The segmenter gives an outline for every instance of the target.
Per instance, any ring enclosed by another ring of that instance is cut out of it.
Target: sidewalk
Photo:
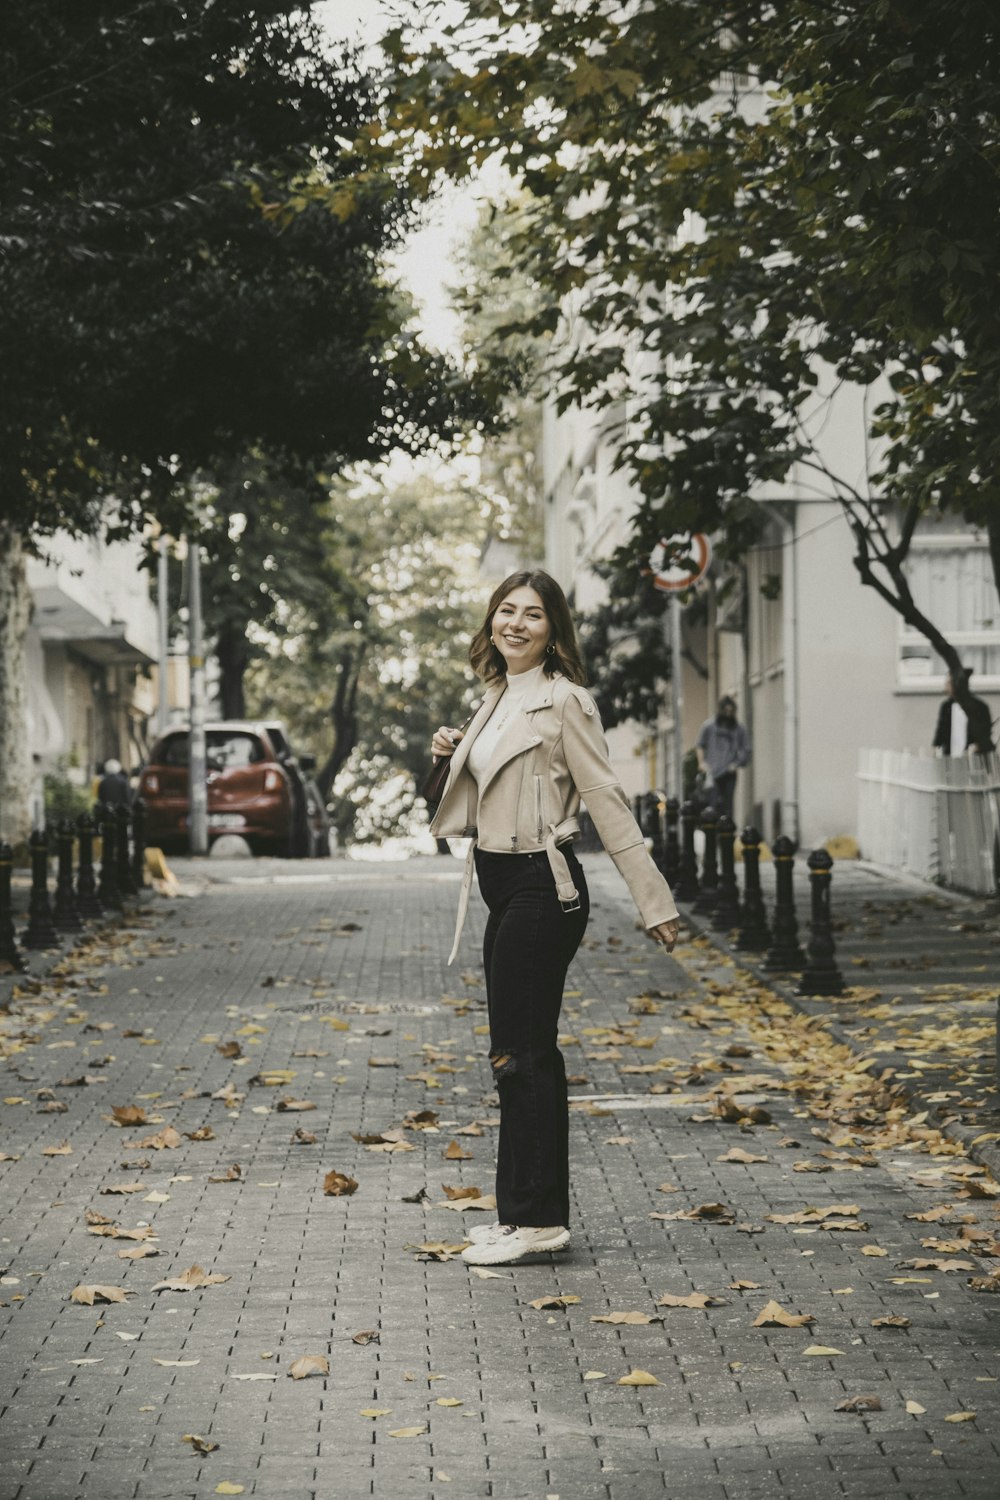
[[[573,1247],[567,1255],[481,1275],[450,1254],[478,1211],[448,1207],[447,1187],[492,1190],[496,1108],[486,1056],[484,995],[477,960],[483,913],[474,900],[458,964],[446,970],[461,864],[439,857],[394,864],[199,863],[207,887],[197,899],[155,904],[126,931],[110,930],[45,983],[21,982],[0,1028],[6,1071],[0,1117],[0,1234],[0,1500],[117,1500],[241,1493],[260,1497],[559,1500],[829,1500],[993,1498],[1000,1447],[1000,1300],[967,1285],[995,1268],[999,1197],[984,1171],[880,1085],[849,1049],[697,937],[668,960],[637,930],[625,888],[602,855],[584,861],[596,900],[587,942],[571,972],[562,1025],[572,1092]],[[226,1279],[191,1290],[153,1289],[195,1267]],[[74,1287],[120,1288],[126,1302],[71,1302]],[[330,1374],[288,1378],[300,1356],[328,1358]],[[324,1180],[334,1171],[358,1182],[350,1195],[324,1196]],[[755,1325],[772,1301],[801,1326]],[[857,1001],[818,1007],[855,1027]],[[878,1398],[881,1410],[836,1410],[858,1396]],[[141,1237],[112,1238],[88,1210]],[[115,1123],[131,1106],[145,1113],[141,1124]]]
[[[691,924],[736,961],[812,1018],[829,1020],[831,1033],[874,1062],[874,1068],[904,1086],[916,1109],[924,1109],[1000,1178],[1000,1096],[998,1092],[997,1018],[1000,1007],[1000,903],[944,890],[858,862],[838,861],[833,867],[831,900],[837,961],[847,989],[842,997],[802,997],[797,994],[798,975],[774,975],[763,966],[764,955],[740,952],[730,934],[716,931],[710,917],[688,910]],[[795,890],[800,942],[805,950],[809,939],[810,890],[803,857],[797,860]],[[768,862],[760,867],[769,917],[774,910],[774,865]]]

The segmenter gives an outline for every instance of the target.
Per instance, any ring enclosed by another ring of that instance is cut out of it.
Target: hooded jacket
[[[504,678],[490,684],[480,706],[451,759],[448,778],[429,832],[436,837],[471,836],[455,939],[449,963],[455,958],[471,886],[474,847],[496,853],[547,853],[561,903],[570,911],[580,903],[561,845],[580,832],[577,817],[582,798],[605,847],[624,878],[646,928],[675,919],[678,914],[668,885],[651,859],[642,834],[613,769],[594,700],[588,692],[557,672],[538,681],[503,733],[487,773],[478,785],[467,766],[469,750],[506,690]]]

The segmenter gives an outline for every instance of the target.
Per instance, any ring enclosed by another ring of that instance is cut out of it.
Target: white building
[[[150,574],[142,568],[142,547],[138,540],[107,543],[96,537],[73,537],[60,533],[44,542],[42,556],[28,559],[28,584],[34,605],[26,645],[30,750],[39,774],[60,771],[83,786],[108,757],[118,758],[127,769],[136,767],[145,755],[156,707],[157,619],[150,593]]]
[[[754,759],[738,779],[737,823],[754,822],[769,841],[782,831],[807,848],[839,835],[855,837],[864,851],[864,830],[857,827],[859,751],[866,748],[930,750],[946,670],[923,637],[904,628],[899,617],[871,588],[862,585],[853,563],[853,542],[840,503],[816,496],[813,477],[794,471],[780,491],[760,499],[768,517],[763,542],[752,550],[723,607],[717,601],[719,569],[709,576],[704,625],[684,625],[682,745],[689,750],[722,693],[732,694],[753,736]],[[546,412],[542,444],[547,565],[583,611],[597,603],[603,586],[591,566],[626,539],[637,499],[625,472],[613,472],[607,429],[591,413],[572,411],[560,416]],[[972,689],[1000,717],[1000,610],[985,537],[952,519],[917,530],[907,572],[917,602],[974,670]],[[608,735],[617,770],[629,794],[656,787],[673,790],[671,774],[673,735],[668,684],[664,684],[663,708],[655,726],[625,725]],[[864,465],[864,426],[860,406],[849,392],[829,416],[821,440],[828,462],[846,476]]]

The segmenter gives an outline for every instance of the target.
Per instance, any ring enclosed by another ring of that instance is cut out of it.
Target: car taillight
[[[154,794],[159,792],[159,778],[153,773],[147,773],[143,779],[143,790]]]
[[[282,790],[283,780],[280,773],[277,770],[267,769],[264,775],[264,790],[272,792]]]

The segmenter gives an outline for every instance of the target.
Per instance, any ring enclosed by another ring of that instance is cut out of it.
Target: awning
[[[128,638],[126,623],[120,620],[103,621],[57,587],[33,589],[35,607],[33,623],[44,645],[64,645],[98,665],[154,665],[156,659]]]

